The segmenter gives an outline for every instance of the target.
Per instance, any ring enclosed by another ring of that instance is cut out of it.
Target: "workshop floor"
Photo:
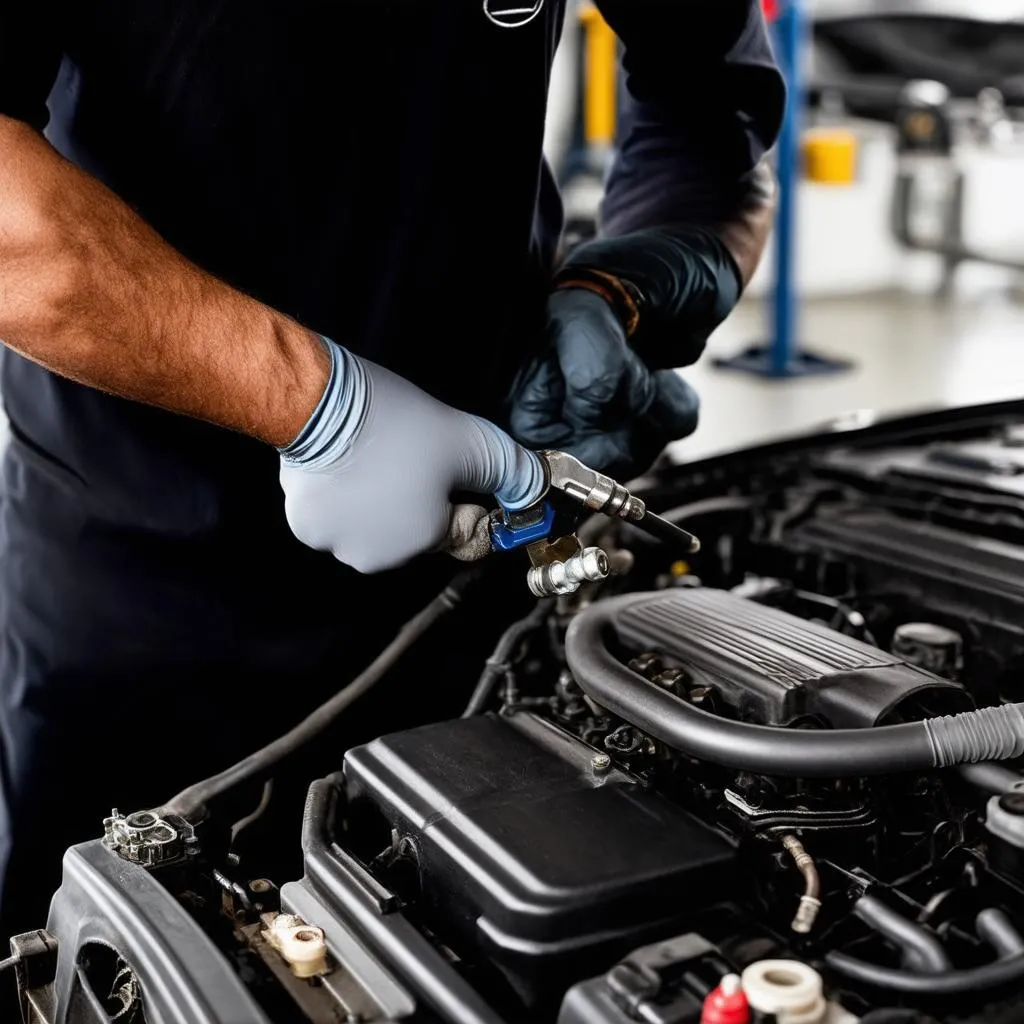
[[[673,447],[672,456],[681,462],[810,430],[831,420],[868,409],[883,415],[1024,396],[1024,305],[1001,297],[948,303],[932,297],[899,295],[813,301],[802,309],[800,336],[808,350],[855,360],[854,369],[834,376],[772,381],[714,367],[710,357],[684,374],[702,396],[702,419],[697,433]],[[766,338],[766,308],[759,299],[744,303],[709,343],[709,356],[729,355]]]

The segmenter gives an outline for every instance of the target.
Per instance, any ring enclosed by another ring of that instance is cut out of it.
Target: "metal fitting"
[[[183,818],[169,814],[161,815],[154,811],[140,811],[122,816],[115,807],[109,817],[104,819],[103,845],[124,859],[147,868],[153,868],[184,859],[198,853],[198,841],[193,826]]]
[[[57,975],[58,959],[58,941],[46,930],[36,930],[11,937],[9,941],[11,955],[9,959],[0,960],[0,974],[7,966],[15,966],[20,976],[19,981],[23,990],[40,988],[53,982]]]
[[[792,857],[797,868],[805,879],[805,892],[800,898],[797,910],[791,925],[792,930],[799,934],[806,934],[811,931],[821,906],[819,877],[813,858],[807,853],[802,844],[794,835],[784,835],[781,840],[783,845]]]
[[[532,567],[527,573],[527,583],[533,595],[539,598],[569,594],[575,592],[585,582],[593,582],[602,580],[608,577],[610,571],[607,557],[604,551],[596,547],[589,547],[572,555],[564,561],[557,561]]]
[[[611,478],[592,470],[574,457],[560,451],[546,451],[541,453],[546,465],[550,487],[562,492],[589,509],[610,516],[636,521],[643,519],[646,509],[644,502],[630,494],[628,490]]]
[[[804,895],[799,900],[797,911],[791,924],[791,929],[798,934],[806,934],[811,931],[821,907],[821,900]]]

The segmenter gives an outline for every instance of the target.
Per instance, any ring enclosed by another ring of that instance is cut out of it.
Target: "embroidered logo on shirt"
[[[543,8],[544,0],[498,0],[484,0],[483,9],[486,16],[494,24],[503,28],[513,28],[523,26],[534,20]]]

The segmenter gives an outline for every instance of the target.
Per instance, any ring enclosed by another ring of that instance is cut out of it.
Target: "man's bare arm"
[[[714,230],[729,250],[739,268],[744,288],[749,284],[760,261],[771,230],[775,211],[775,184],[774,177],[766,161],[762,161],[751,174],[750,188],[742,208],[730,219],[715,225]]]
[[[111,191],[57,154],[41,135],[24,123],[0,116],[0,336],[9,347],[59,374],[91,386],[240,431],[281,447],[296,436],[323,395],[330,361],[316,334],[206,273],[180,255]]]

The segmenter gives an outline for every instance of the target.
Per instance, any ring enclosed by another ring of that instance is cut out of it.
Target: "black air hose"
[[[880,900],[870,895],[864,895],[853,904],[853,913],[867,925],[901,949],[905,966],[917,973],[936,975],[952,969],[951,962],[940,942],[932,933],[920,925],[903,917]]]
[[[461,717],[468,718],[480,714],[485,708],[495,688],[505,674],[511,667],[511,661],[518,647],[527,637],[541,626],[552,608],[554,601],[550,598],[540,600],[527,616],[515,622],[502,634],[492,655],[488,658],[482,674]]]
[[[991,794],[1000,795],[1010,789],[1024,781],[1024,777],[1018,772],[999,764],[981,763],[963,765],[957,770],[964,780],[982,790]]]
[[[480,569],[472,568],[459,574],[420,611],[402,626],[394,638],[359,675],[289,730],[261,748],[217,774],[188,786],[154,812],[161,816],[175,814],[190,820],[199,820],[205,815],[208,803],[255,779],[264,778],[275,768],[333,725],[350,706],[381,682],[395,665],[421,637],[461,602],[464,593],[479,577]]]
[[[614,612],[646,595],[630,595],[598,603],[576,617],[566,636],[566,659],[579,686],[598,704],[649,735],[690,756],[724,766],[765,775],[807,777],[842,777],[922,771],[964,763],[1007,759],[1024,755],[1024,704],[1012,704],[955,715],[868,729],[800,730],[730,721],[695,707],[630,670],[606,647]]]
[[[990,946],[1001,958],[1006,959],[1024,954],[1024,940],[1005,913],[1001,909],[992,907],[983,910],[976,916],[975,927],[978,936]]]
[[[1018,988],[1024,981],[1024,954],[1011,957],[973,968],[949,971],[939,975],[923,975],[896,968],[883,967],[860,960],[840,952],[826,954],[825,963],[831,970],[849,980],[861,983],[869,987],[909,996],[940,998],[966,994],[979,995],[1005,989]]]
[[[934,1018],[922,1016],[916,1009],[890,1008],[882,1008],[870,1011],[864,1016],[860,1018],[860,1024],[939,1024]]]

